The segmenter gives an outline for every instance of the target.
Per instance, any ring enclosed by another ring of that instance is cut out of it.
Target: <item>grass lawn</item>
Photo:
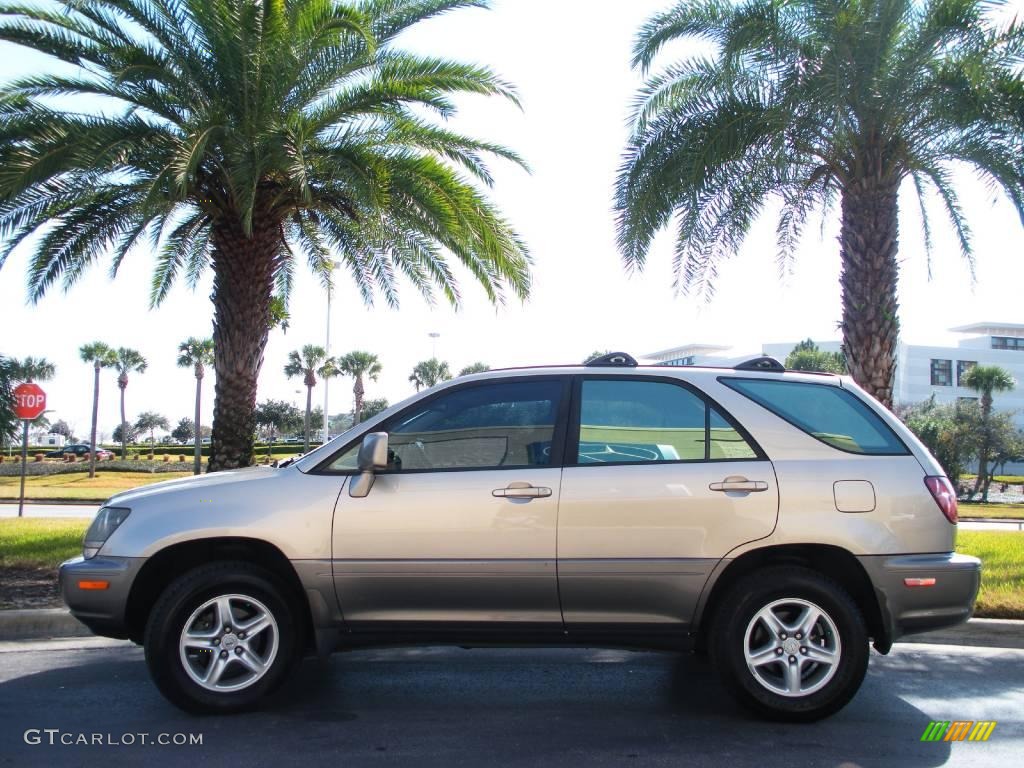
[[[1024,519],[1024,504],[992,503],[970,503],[960,502],[958,506],[959,516],[963,518],[992,518],[1015,519]]]
[[[191,476],[191,471],[161,473],[157,474],[146,472],[109,472],[97,471],[95,478],[90,479],[87,472],[82,472],[26,478],[26,497],[34,499],[76,499],[92,501],[103,501],[116,493],[152,483],[183,477]],[[18,499],[20,478],[16,477],[0,477],[0,499]]]
[[[0,567],[37,568],[53,568],[63,561],[81,553],[83,535],[91,521],[83,519],[40,518],[0,518]]]
[[[983,563],[982,583],[975,611],[975,616],[986,618],[1024,619],[1024,532],[982,531],[958,531],[956,551],[979,557]]]

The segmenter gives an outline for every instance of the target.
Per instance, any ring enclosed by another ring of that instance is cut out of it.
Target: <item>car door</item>
[[[404,410],[378,428],[389,433],[389,470],[378,473],[367,497],[354,498],[343,488],[336,506],[333,528],[333,571],[339,603],[347,623],[356,629],[382,624],[443,625],[495,623],[562,625],[555,564],[558,502],[569,383],[564,377],[537,376],[472,382],[443,391]],[[354,445],[334,462],[339,471],[354,466]]]
[[[672,377],[631,376],[585,376],[577,378],[562,480],[558,540],[559,586],[567,629],[650,625],[683,630],[690,622],[697,599],[714,566],[735,546],[769,535],[777,521],[778,489],[772,464],[735,421],[695,389]]]

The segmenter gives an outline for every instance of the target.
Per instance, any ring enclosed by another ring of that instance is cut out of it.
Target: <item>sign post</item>
[[[18,517],[22,517],[23,513],[27,467],[27,454],[30,422],[39,417],[46,410],[46,394],[39,386],[31,382],[18,385],[14,390],[14,410],[15,416],[23,421],[22,467],[21,472]]]

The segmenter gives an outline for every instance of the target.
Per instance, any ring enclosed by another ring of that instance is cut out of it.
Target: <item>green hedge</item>
[[[165,463],[161,461],[104,461],[96,464],[97,472],[146,472],[154,474],[191,471],[192,464],[187,462],[181,463],[174,461]],[[26,474],[33,477],[88,472],[89,462],[64,463],[47,461],[49,462],[29,462],[26,466]],[[5,462],[0,465],[0,477],[11,477],[21,475],[21,462]]]
[[[153,450],[154,455],[159,457],[164,455],[173,456],[184,455],[189,457],[194,456],[194,446],[188,445],[155,445]],[[292,443],[287,444],[282,443],[271,446],[271,453],[289,455],[303,453],[303,443],[296,444]],[[149,455],[151,448],[147,445],[129,445],[127,449],[129,454],[134,453],[140,456]],[[267,444],[256,444],[255,451],[257,455],[267,453]],[[201,447],[201,455],[207,458],[210,454],[210,445],[206,444]],[[111,450],[115,455],[119,455],[120,450],[119,446],[104,446],[107,450]]]
[[[184,455],[190,457],[194,456],[194,446],[188,445],[165,445],[159,444],[153,447],[154,455],[159,457],[164,455],[173,456]],[[303,443],[276,443],[271,448],[271,453],[285,455],[299,454],[303,452]],[[148,456],[150,452],[150,446],[145,444],[128,444],[127,449],[129,459],[133,456]],[[27,453],[30,458],[38,454],[44,454],[57,450],[55,446],[30,446]],[[111,452],[120,457],[120,444],[108,444],[98,446]],[[256,454],[267,454],[267,444],[257,443],[255,449]],[[20,446],[15,446],[10,453],[10,458],[19,458],[21,451]],[[204,444],[201,449],[201,455],[207,458],[210,454],[210,444]],[[1,452],[6,458],[9,452],[5,449]],[[311,449],[319,444],[313,443]]]

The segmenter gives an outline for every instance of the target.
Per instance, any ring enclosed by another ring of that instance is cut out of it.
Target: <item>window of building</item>
[[[977,364],[977,361],[971,361],[959,360],[957,363],[957,386],[963,386],[963,379],[967,372]]]
[[[1024,338],[992,336],[992,348],[1004,350],[1024,350]]]
[[[860,399],[849,391],[836,386],[770,379],[744,379],[722,378],[722,382],[813,437],[837,449],[851,453],[875,455],[905,455],[908,451],[890,427]]]
[[[952,386],[952,360],[931,359],[931,385],[936,386]]]
[[[694,366],[695,358],[693,355],[664,361],[661,365],[666,366]]]

